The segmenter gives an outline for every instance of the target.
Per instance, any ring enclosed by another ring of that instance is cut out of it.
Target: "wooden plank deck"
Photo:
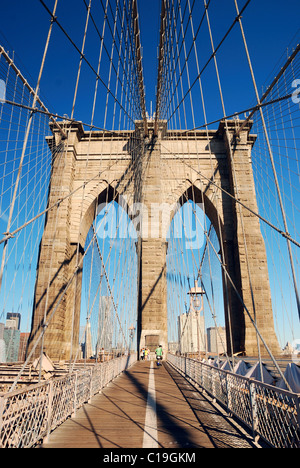
[[[47,443],[42,444],[42,448],[103,448],[107,449],[132,448],[162,448],[169,449],[185,448],[183,449],[226,447],[247,448],[254,447],[251,440],[232,425],[228,418],[223,415],[205,398],[189,384],[170,366],[165,363],[163,367],[157,368],[153,362],[138,362],[108,385],[103,391],[78,411],[75,417],[69,419],[52,433]]]

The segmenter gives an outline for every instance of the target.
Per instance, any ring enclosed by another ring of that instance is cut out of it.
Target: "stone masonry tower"
[[[134,131],[108,133],[101,131],[85,132],[81,123],[62,123],[69,137],[63,143],[57,130],[52,128],[53,136],[49,141],[53,150],[52,175],[49,192],[49,207],[62,200],[55,209],[49,211],[41,244],[37,276],[34,312],[29,350],[33,347],[46,321],[50,319],[43,341],[44,349],[52,359],[68,359],[76,354],[78,347],[82,271],[81,264],[86,238],[99,204],[112,199],[112,193],[124,196],[128,204],[141,203],[145,214],[137,248],[139,261],[138,347],[148,346],[152,349],[161,343],[166,351],[168,340],[166,263],[167,247],[162,212],[156,208],[167,205],[172,219],[172,208],[191,199],[202,204],[219,238],[222,264],[226,267],[227,275],[223,274],[225,313],[228,352],[242,352],[248,355],[257,355],[257,337],[248,313],[257,324],[262,336],[274,354],[280,351],[274,329],[272,307],[265,247],[258,218],[243,206],[236,203],[235,198],[257,213],[257,206],[251,159],[251,152],[256,136],[250,135],[251,123],[244,127],[239,139],[235,138],[237,121],[221,122],[217,131],[168,131],[166,122],[159,122],[158,135],[153,136],[154,122],[149,121],[149,138],[144,139],[142,122],[137,122]],[[63,144],[63,151],[56,151]]]
[[[166,353],[168,347],[167,302],[166,261],[167,245],[163,222],[164,212],[163,208],[165,203],[164,196],[165,191],[164,187],[165,179],[161,176],[164,170],[161,155],[161,140],[166,134],[166,123],[160,123],[157,138],[153,137],[154,127],[154,122],[147,122],[150,134],[145,146],[145,150],[142,163],[141,194],[139,200],[143,207],[148,223],[143,225],[140,247],[141,263],[140,267],[139,316],[139,347],[148,347],[152,352],[161,344]],[[167,204],[167,217],[172,217],[172,205],[169,209]],[[136,124],[136,130],[142,133],[142,125]]]

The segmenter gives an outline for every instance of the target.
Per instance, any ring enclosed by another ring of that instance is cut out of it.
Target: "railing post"
[[[200,363],[199,381],[199,385],[203,388],[203,363]]]
[[[99,395],[102,391],[104,378],[103,374],[104,370],[104,364],[102,361],[100,369],[100,382]]]
[[[300,434],[300,396],[298,396],[296,401],[297,413],[297,420],[298,430]]]
[[[89,398],[88,403],[90,403],[93,395],[93,368],[91,368],[90,371],[90,377],[89,394],[90,394]]]
[[[212,373],[210,368],[209,375],[209,389],[212,394],[213,392],[213,378]]]
[[[254,438],[255,440],[258,427],[258,416],[257,401],[256,396],[255,383],[251,381],[251,378],[249,382],[249,388],[250,400],[251,410],[252,424],[253,440]]]
[[[197,362],[195,366],[195,381],[198,387],[199,385],[199,375],[200,361],[197,361]]]
[[[216,385],[215,372],[213,367],[212,366],[210,370],[211,378],[211,384],[212,394],[215,400],[216,398]]]
[[[49,437],[51,430],[51,420],[52,416],[53,396],[53,381],[49,381],[49,386],[48,401],[48,405],[47,424],[47,433],[45,437],[44,438],[43,442],[46,443],[49,441]]]
[[[229,374],[225,373],[226,391],[226,403],[228,412],[230,412],[232,407],[231,400],[231,393],[229,381]]]
[[[78,381],[77,383],[78,377],[78,371],[76,371],[75,374],[74,391],[74,400],[73,413],[71,417],[76,417],[77,405],[77,389]]]
[[[3,448],[3,442],[2,444],[3,436],[2,432],[3,430],[3,421],[4,403],[5,399],[4,397],[0,397],[0,448]]]

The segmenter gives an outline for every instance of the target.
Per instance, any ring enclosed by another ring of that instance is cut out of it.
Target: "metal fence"
[[[176,370],[206,391],[224,407],[253,431],[253,437],[259,436],[274,448],[300,448],[300,395],[286,391],[277,388],[209,365],[189,358],[168,354],[168,361]]]
[[[138,357],[134,354],[95,365],[82,370],[78,370],[65,376],[8,393],[0,395],[0,448],[30,448],[48,436],[50,432],[60,425],[70,416],[75,415],[77,410],[93,396],[100,391],[111,381],[135,362]]]

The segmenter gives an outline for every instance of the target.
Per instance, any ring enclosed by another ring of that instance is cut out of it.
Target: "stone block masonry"
[[[223,254],[222,261],[236,287],[242,302],[224,275],[224,297],[228,352],[242,352],[248,355],[258,355],[256,334],[243,305],[248,309],[270,349],[276,354],[279,349],[274,329],[272,308],[265,247],[258,219],[224,193],[228,192],[254,211],[258,212],[251,162],[251,150],[256,138],[250,134],[251,123],[244,128],[238,141],[234,140],[236,121],[222,122],[217,131],[195,131],[191,132],[169,131],[165,122],[159,122],[158,138],[152,137],[154,123],[149,121],[150,136],[148,140],[142,136],[143,122],[136,122],[135,131],[110,133],[100,132],[86,133],[80,123],[62,124],[68,135],[63,151],[53,160],[52,175],[49,192],[49,206],[71,193],[58,207],[49,211],[40,248],[34,311],[29,351],[41,332],[44,321],[56,310],[44,338],[44,351],[53,359],[69,359],[77,353],[79,328],[82,269],[78,268],[84,251],[86,238],[99,204],[115,200],[128,206],[139,202],[144,208],[147,218],[143,223],[137,249],[139,255],[138,346],[143,348],[148,342],[160,344],[167,350],[168,340],[166,262],[167,247],[162,213],[153,213],[152,207],[166,204],[172,208],[190,199],[202,204],[217,233]],[[53,128],[53,139],[57,145],[60,141],[59,133]],[[73,276],[73,280],[64,295],[64,290]],[[213,184],[223,188],[223,192]]]

